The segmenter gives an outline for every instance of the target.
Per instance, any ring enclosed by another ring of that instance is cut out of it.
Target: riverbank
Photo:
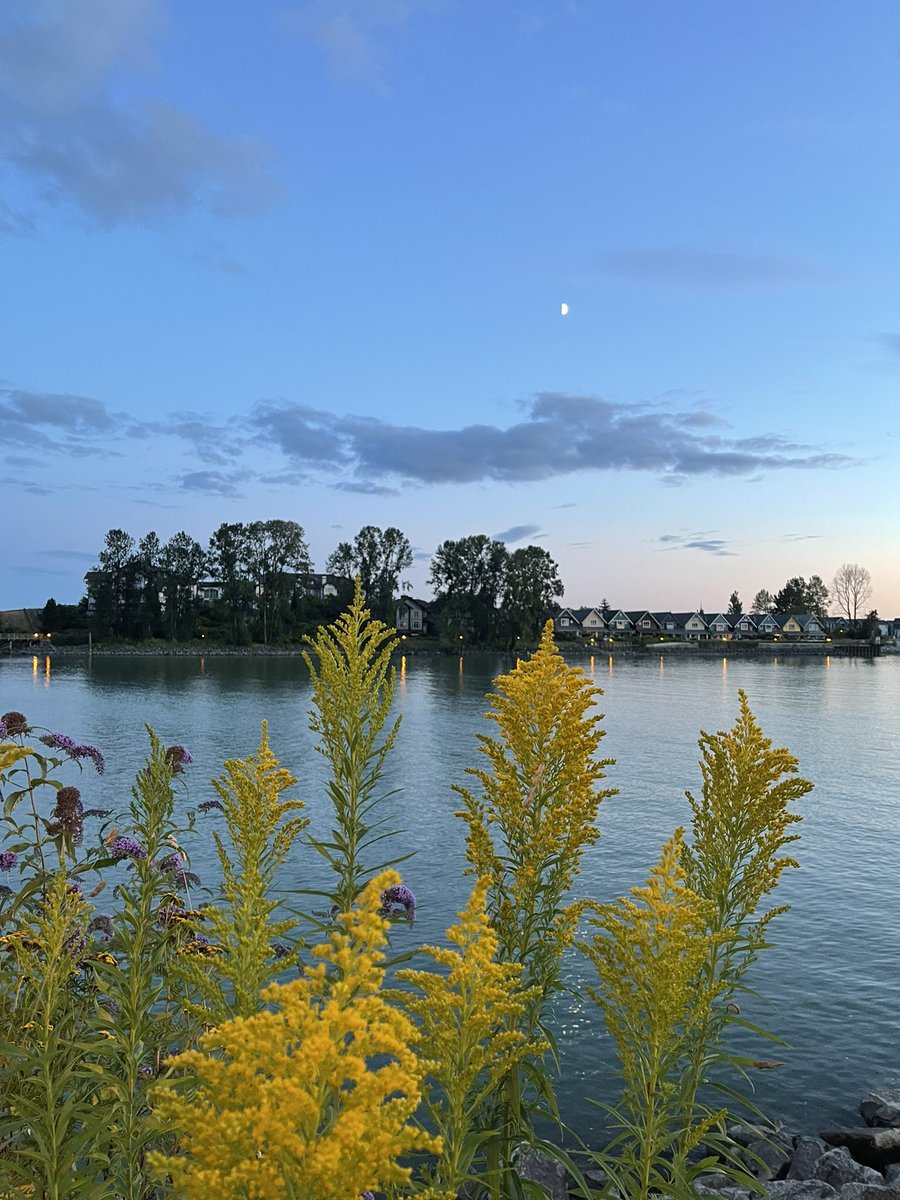
[[[687,642],[650,642],[641,644],[611,643],[593,646],[584,643],[564,642],[559,644],[560,653],[568,660],[576,662],[599,658],[637,659],[664,656],[714,659],[735,658],[763,661],[776,657],[842,657],[869,658],[899,654],[900,648],[894,644],[880,645],[869,642],[843,640],[825,643],[691,641]],[[12,643],[6,651],[6,657],[31,657],[49,655],[68,658],[96,656],[111,657],[298,657],[305,648],[302,644],[235,646],[213,643],[142,644],[57,646],[48,641]],[[396,654],[410,656],[429,655],[452,657],[490,654],[515,656],[530,653],[536,647],[523,647],[516,651],[497,647],[443,646],[434,642],[405,640],[397,647]]]

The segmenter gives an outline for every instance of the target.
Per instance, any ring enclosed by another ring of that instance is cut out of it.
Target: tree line
[[[43,629],[50,633],[90,631],[95,638],[143,641],[150,639],[187,640],[200,637],[236,645],[278,643],[296,639],[335,619],[348,603],[357,576],[372,615],[393,626],[397,594],[409,588],[401,576],[414,562],[412,547],[402,530],[364,525],[352,540],[340,542],[326,559],[327,594],[316,584],[304,528],[292,520],[221,523],[204,547],[190,534],[181,530],[164,543],[153,530],[137,540],[122,528],[107,531],[96,565],[85,574],[86,593],[78,605],[61,605],[51,598],[43,610]],[[443,542],[432,556],[429,582],[435,593],[428,609],[442,639],[482,645],[515,645],[517,640],[534,641],[564,592],[558,568],[546,550],[532,545],[509,552],[504,544],[481,534]],[[204,601],[197,586],[205,581],[216,585],[221,598]]]
[[[774,594],[765,588],[759,590],[753,598],[751,612],[755,614],[780,613],[809,614],[824,620],[828,615],[829,604],[851,624],[877,617],[877,611],[865,611],[872,594],[872,582],[869,570],[855,563],[843,563],[834,574],[831,591],[819,575],[814,574],[807,580],[801,576],[790,577],[781,589]],[[730,595],[727,616],[741,616],[744,610],[736,590]]]

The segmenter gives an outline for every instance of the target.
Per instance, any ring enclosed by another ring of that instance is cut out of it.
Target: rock
[[[771,1200],[836,1200],[838,1193],[835,1188],[822,1180],[804,1180],[795,1179],[791,1180],[772,1181],[764,1184],[765,1191]]]
[[[855,1160],[844,1146],[839,1146],[823,1154],[815,1166],[813,1177],[829,1184],[839,1190],[846,1184],[858,1182],[883,1185],[884,1179],[880,1172]]]
[[[900,1163],[893,1163],[888,1165],[884,1172],[885,1176],[885,1181],[887,1185],[895,1187],[900,1187]]]
[[[522,1145],[514,1154],[513,1163],[520,1180],[533,1182],[542,1187],[548,1200],[569,1200],[569,1194],[566,1170],[561,1164]]]
[[[900,1088],[878,1088],[866,1095],[860,1103],[859,1110],[861,1115],[868,1126],[896,1128],[900,1127]]]
[[[752,1142],[741,1156],[748,1171],[761,1181],[769,1181],[785,1177],[792,1159],[790,1146],[780,1137],[775,1135]]]
[[[727,1176],[717,1172],[709,1172],[696,1176],[692,1181],[693,1186],[705,1189],[706,1192],[712,1192],[719,1193],[730,1187],[734,1186],[734,1181]]]
[[[729,1139],[736,1144],[745,1148],[749,1147],[752,1143],[772,1137],[774,1132],[771,1127],[760,1124],[744,1123],[735,1123],[727,1126],[726,1133]]]
[[[794,1139],[794,1150],[792,1160],[786,1175],[786,1179],[809,1179],[814,1177],[816,1164],[828,1150],[827,1144],[820,1138],[804,1136],[799,1136]]]
[[[900,1129],[857,1127],[848,1129],[821,1131],[821,1136],[829,1145],[837,1147],[846,1147],[851,1155],[859,1162],[880,1170],[884,1169],[889,1163],[900,1161]]]
[[[883,1185],[856,1182],[844,1185],[840,1191],[840,1200],[900,1200],[900,1189]]]

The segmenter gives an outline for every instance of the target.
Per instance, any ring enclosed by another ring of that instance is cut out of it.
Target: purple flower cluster
[[[0,718],[0,736],[8,737],[27,734],[31,729],[25,717],[22,713],[13,710],[3,714]]]
[[[153,865],[156,870],[160,872],[173,874],[177,872],[183,872],[185,868],[185,862],[179,853],[173,853],[161,859],[154,860]]]
[[[79,789],[72,787],[64,787],[57,792],[56,805],[50,816],[56,819],[47,825],[47,829],[51,836],[64,832],[70,835],[74,845],[80,845],[83,839],[83,828],[84,814]]]
[[[177,775],[183,773],[184,766],[193,762],[193,758],[189,751],[182,745],[173,745],[166,750],[165,754],[165,758],[171,769],[173,775]]]
[[[85,744],[78,744],[68,735],[57,733],[53,733],[41,737],[40,741],[47,746],[64,752],[72,760],[89,759],[93,762],[98,774],[103,774],[105,770],[105,761],[103,755],[96,747]]]
[[[107,844],[114,858],[121,859],[129,858],[134,859],[146,859],[147,851],[141,843],[126,835],[118,835]]]
[[[413,921],[415,917],[416,901],[414,893],[406,885],[400,884],[389,887],[381,893],[381,907],[389,915],[403,911],[406,915],[408,920]]]
[[[0,854],[0,872],[8,872],[16,866],[18,861],[18,855],[13,851],[2,851]]]
[[[207,812],[215,809],[224,812],[225,810],[223,804],[218,800],[214,799],[212,800],[204,801],[198,805],[198,811],[203,812]]]

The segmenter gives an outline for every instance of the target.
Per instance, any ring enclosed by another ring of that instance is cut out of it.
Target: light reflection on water
[[[746,689],[755,715],[775,745],[788,745],[817,787],[804,801],[798,871],[786,871],[778,899],[794,906],[774,927],[775,947],[762,956],[752,982],[767,1002],[749,1000],[744,1015],[787,1038],[792,1048],[758,1046],[758,1057],[784,1059],[782,1070],[760,1074],[756,1102],[792,1127],[811,1131],[855,1119],[853,1109],[860,1094],[900,1072],[900,933],[897,855],[900,808],[896,779],[900,733],[900,660],[790,659],[778,661],[618,659],[585,661],[585,668],[605,692],[598,707],[606,714],[601,754],[617,759],[605,782],[620,791],[600,809],[601,839],[586,857],[576,894],[606,901],[642,882],[674,826],[690,820],[684,790],[699,788],[698,731],[728,728],[735,721],[738,688]],[[300,656],[281,658],[95,658],[0,660],[0,712],[18,708],[34,723],[98,745],[108,760],[107,774],[96,778],[88,767],[79,783],[88,806],[123,810],[147,745],[146,722],[168,743],[184,742],[196,758],[189,776],[191,807],[215,795],[209,782],[226,759],[254,752],[265,717],[273,750],[298,778],[296,792],[308,805],[315,833],[325,833],[323,765],[308,727],[309,683]],[[460,800],[450,787],[471,782],[465,768],[476,764],[476,733],[494,730],[481,719],[491,679],[514,664],[505,656],[410,656],[399,660],[395,705],[403,720],[388,784],[405,789],[386,802],[396,826],[406,831],[396,845],[418,852],[404,871],[421,904],[414,941],[437,941],[465,900],[464,827],[454,815]],[[584,1099],[611,1100],[614,1089],[609,1045],[590,1001],[564,992],[557,1004],[562,1055],[561,1108],[578,1132],[589,1137],[602,1118]],[[304,856],[285,872],[286,887],[319,887],[325,881],[319,863]],[[215,868],[211,840],[202,835],[193,856],[195,870],[211,879]],[[565,983],[575,989],[583,979],[581,960],[573,956],[566,962]],[[395,927],[398,941],[409,936],[403,924]]]

